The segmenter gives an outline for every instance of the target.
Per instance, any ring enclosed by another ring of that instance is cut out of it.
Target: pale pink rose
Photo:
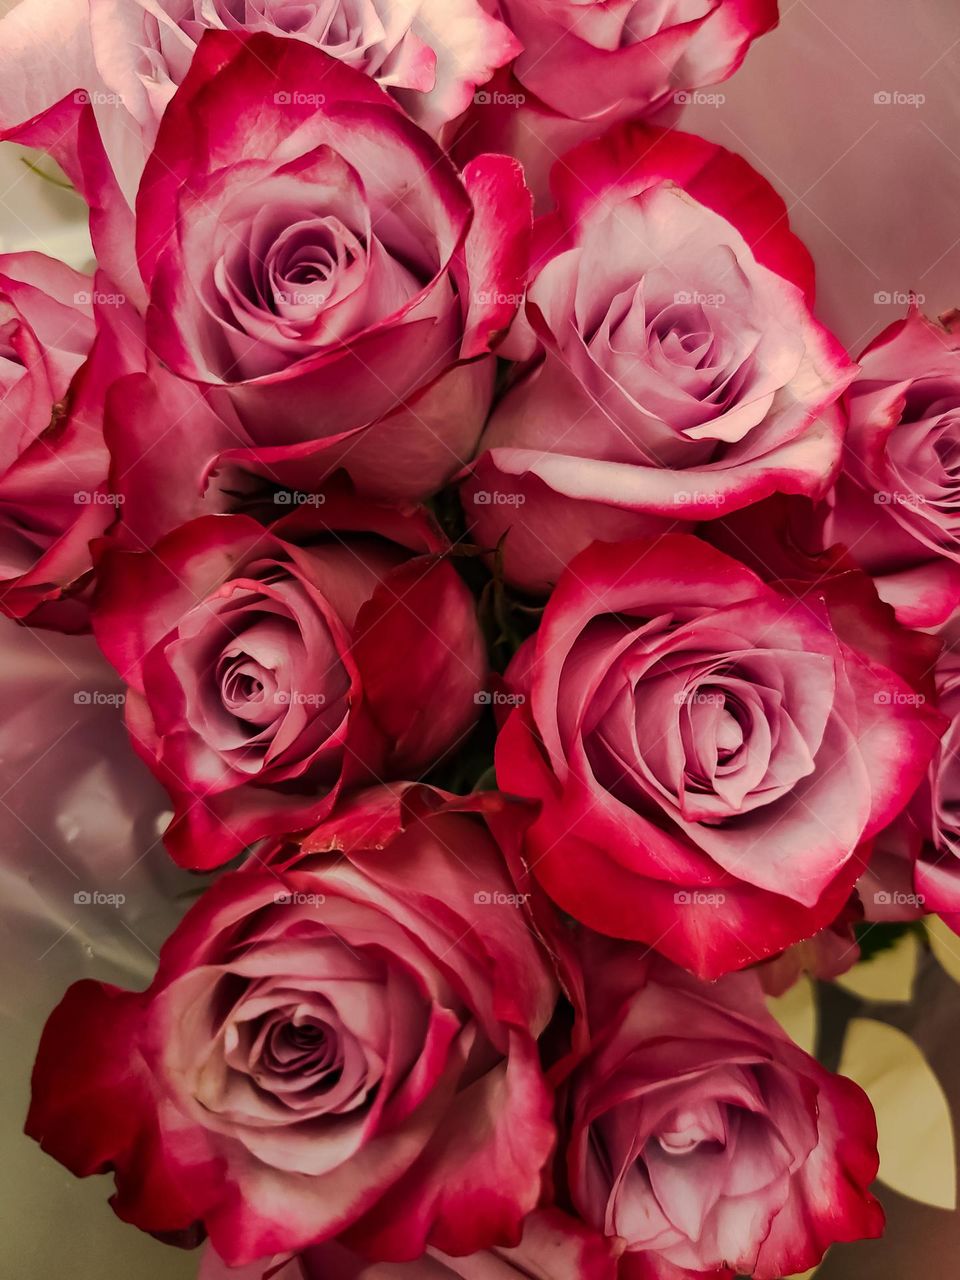
[[[740,66],[753,40],[774,26],[778,18],[777,0],[554,0],[500,0],[500,11],[522,44],[520,55],[477,94],[459,139],[458,153],[465,158],[485,149],[505,150],[521,159],[536,197],[546,205],[547,176],[552,161],[575,145],[597,137],[613,124],[628,119],[676,116],[690,99],[690,90],[727,79]]]
[[[767,1011],[756,973],[737,975],[707,986],[662,962],[650,963],[646,953],[607,951],[602,974],[594,974],[603,1008],[591,1009],[591,1046],[565,1086],[569,1135],[566,1164],[571,1200],[582,1217],[614,1239],[623,1250],[618,1273],[623,1280],[731,1280],[735,1274],[775,1280],[816,1266],[831,1243],[879,1236],[884,1213],[867,1188],[877,1173],[876,1124],[868,1099],[853,1082],[831,1073],[792,1043]]]
[[[595,538],[627,538],[722,516],[779,492],[823,496],[839,466],[843,421],[836,402],[856,372],[843,350],[811,314],[812,272],[809,256],[788,227],[783,204],[766,182],[738,157],[692,136],[627,125],[565,157],[554,169],[558,211],[538,221],[524,317],[510,337],[510,354],[527,358],[495,410],[480,442],[480,455],[462,495],[474,536],[487,549],[503,543],[505,570],[511,582],[541,592],[554,582],[568,560]]]
[[[916,627],[940,626],[960,604],[960,330],[929,321],[914,305],[906,317],[885,329],[860,356],[861,373],[846,394],[849,423],[843,470],[839,476],[827,536],[848,546],[851,554],[874,578],[882,597],[894,605],[903,623]]]
[[[535,814],[524,836],[525,861],[546,892],[566,912],[604,934],[643,941],[702,977],[712,978],[772,956],[830,926],[844,909],[869,856],[872,839],[902,812],[925,775],[945,723],[935,708],[929,672],[932,640],[900,628],[861,572],[840,573],[814,586],[771,587],[740,563],[688,534],[616,544],[595,543],[573,560],[545,607],[538,631],[518,651],[505,675],[516,700],[497,738],[496,761],[500,789],[535,803]]]
[[[118,506],[107,486],[108,455],[103,436],[104,399],[111,380],[143,359],[136,316],[129,316],[125,300],[102,275],[94,280],[40,253],[0,254],[0,505],[0,610],[14,618],[69,631],[86,628],[88,608],[81,597],[91,575],[90,541],[100,536],[116,518]]]
[[[515,900],[503,857],[484,819],[502,800],[458,801],[420,788],[403,787],[362,794],[306,839],[222,877],[201,897],[162,949],[156,975],[146,991],[130,992],[88,980],[73,985],[47,1024],[34,1073],[28,1132],[78,1176],[113,1169],[118,1187],[112,1206],[125,1221],[183,1243],[196,1243],[201,1223],[218,1254],[232,1266],[297,1251],[334,1238],[369,1257],[402,1261],[418,1258],[428,1246],[454,1255],[518,1243],[524,1218],[538,1206],[555,1137],[551,1094],[541,1070],[536,1042],[553,1012],[557,992],[547,962]]]

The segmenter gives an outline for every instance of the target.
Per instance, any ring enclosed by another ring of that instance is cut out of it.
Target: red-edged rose
[[[894,605],[905,626],[930,627],[943,624],[960,602],[960,332],[931,322],[913,306],[906,317],[890,326],[871,343],[860,358],[861,371],[846,397],[850,422],[842,472],[838,480],[828,535],[844,544],[874,578],[882,597]]]
[[[539,1210],[526,1219],[520,1245],[500,1247],[458,1258],[432,1248],[415,1261],[396,1263],[372,1263],[335,1240],[315,1247],[289,1261],[279,1258],[269,1263],[258,1263],[240,1272],[226,1267],[211,1249],[206,1253],[199,1280],[615,1280],[617,1271],[613,1247],[595,1231],[556,1209]]]
[[[487,662],[471,596],[450,563],[442,559],[445,541],[425,515],[385,509],[333,493],[267,527],[247,516],[208,516],[189,522],[145,552],[108,548],[99,561],[93,625],[102,649],[128,682],[127,721],[136,747],[170,792],[176,809],[165,839],[176,860],[193,867],[217,867],[263,835],[309,827],[326,816],[342,788],[421,770],[459,742],[474,721]]]
[[[525,279],[531,206],[518,163],[504,156],[479,157],[460,178],[441,150],[370,78],[298,40],[223,32],[205,33],[182,84],[166,110],[136,201],[138,262],[149,296],[147,342],[163,365],[223,400],[240,421],[240,434],[225,424],[218,440],[205,439],[195,467],[199,477],[218,459],[258,468],[296,459],[303,489],[341,468],[366,492],[416,498],[432,492],[471,455],[489,407],[495,364],[489,349],[513,318]]]
[[[543,591],[572,557],[596,538],[620,539],[719,517],[778,492],[823,495],[839,466],[843,421],[836,402],[856,372],[844,351],[811,314],[812,268],[808,253],[789,229],[783,201],[743,159],[698,138],[629,124],[565,157],[553,170],[558,210],[538,223],[525,321],[512,338],[515,353],[532,356],[495,410],[480,443],[482,455],[462,495],[474,536],[486,547],[496,546],[505,531],[505,572],[522,587]]]
[[[538,1205],[542,1170],[554,1143],[551,1096],[540,1071],[536,1040],[554,1008],[555,986],[513,891],[500,852],[481,817],[399,787],[360,797],[334,822],[317,829],[290,860],[227,874],[206,892],[163,948],[156,976],[146,992],[131,993],[88,980],[75,984],[47,1023],[36,1064],[28,1132],[77,1175],[116,1171],[115,1212],[142,1229],[166,1235],[204,1228],[220,1256],[233,1266],[334,1238],[372,1258],[417,1259],[428,1245],[455,1255],[519,1241],[523,1218]]]
[[[595,1027],[590,1049],[566,1085],[569,1134],[566,1163],[570,1197],[580,1214],[621,1246],[620,1280],[731,1280],[736,1274],[774,1280],[816,1266],[831,1243],[879,1236],[883,1227],[883,1211],[868,1190],[878,1168],[876,1123],[868,1099],[854,1083],[828,1071],[789,1040],[766,1009],[757,973],[734,975],[708,987],[661,960],[652,963],[627,948],[606,953],[603,973],[595,975],[610,1013]],[[610,989],[625,993],[618,1007]]]
[[[128,371],[142,355],[135,316],[128,316],[125,299],[100,275],[96,281],[41,253],[0,254],[0,422],[4,444],[0,458],[0,610],[17,619],[71,631],[87,626],[87,607],[74,596],[92,567],[89,545],[116,518],[117,502],[107,487],[108,454],[103,439],[104,395],[111,378]]]
[[[923,677],[937,643],[900,629],[859,573],[841,574],[802,596],[767,585],[743,565],[688,534],[617,545],[596,544],[574,560],[548,603],[538,632],[518,653],[507,674],[522,704],[511,713],[497,741],[497,775],[501,789],[536,801],[539,809],[526,837],[526,858],[534,874],[560,907],[605,934],[645,941],[700,976],[713,977],[768,956],[828,925],[838,916],[862,869],[865,843],[903,808],[923,776],[943,726]]]

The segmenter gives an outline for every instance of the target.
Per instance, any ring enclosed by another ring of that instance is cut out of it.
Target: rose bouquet
[[[2,612],[35,631],[90,632],[118,676],[128,741],[170,797],[164,848],[197,886],[144,991],[79,980],[49,1017],[36,1057],[27,1132],[73,1174],[113,1173],[118,1217],[172,1245],[200,1247],[204,1280],[499,1280],[676,1280],[787,1277],[816,1267],[831,1244],[879,1236],[877,1125],[867,1096],[792,1040],[767,1005],[804,975],[843,975],[880,917],[895,931],[929,912],[960,932],[957,626],[960,615],[960,347],[955,316],[924,317],[916,300],[855,359],[814,315],[814,267],[775,189],[739,155],[674,126],[691,94],[728,77],[777,17],[774,0],[309,0],[27,0],[0,23],[2,138],[50,153],[87,204],[95,265],[88,275],[38,253],[0,254]]]

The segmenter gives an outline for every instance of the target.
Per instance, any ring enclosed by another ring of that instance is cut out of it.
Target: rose
[[[730,76],[744,58],[751,41],[777,22],[776,0],[719,0],[668,0],[668,4],[651,6],[643,0],[622,0],[612,5],[590,5],[577,0],[500,0],[503,13],[524,48],[514,64],[514,75],[523,86],[559,115],[594,122],[599,115],[606,124],[652,111],[675,97],[677,91],[714,83]]]
[[[526,275],[530,204],[519,164],[507,157],[480,156],[458,177],[443,153],[370,78],[297,39],[209,30],[201,40],[183,83],[168,105],[138,193],[136,226],[103,149],[93,102],[69,96],[40,117],[1,136],[52,150],[91,207],[91,233],[99,261],[136,305],[147,306],[148,339],[161,365],[207,390],[225,424],[194,461],[195,484],[227,455],[251,471],[296,458],[306,488],[343,468],[367,491],[405,497],[427,496],[471,456],[488,410],[496,365],[489,351],[515,313]],[[176,444],[190,454],[199,447],[181,422]]]
[[[475,903],[478,884],[507,896],[511,884],[501,855],[482,819],[451,799],[399,787],[360,796],[297,848],[275,851],[275,861],[227,874],[203,895],[162,950],[156,977],[144,993],[129,993],[88,980],[74,985],[48,1023],[39,1049],[27,1132],[78,1175],[115,1169],[118,1214],[145,1230],[173,1235],[201,1222],[218,1253],[232,1266],[336,1237],[372,1258],[417,1258],[427,1245],[460,1254],[519,1239],[521,1220],[539,1201],[541,1172],[554,1140],[550,1095],[541,1074],[535,1040],[551,1015],[556,993],[547,966],[520,909],[501,902]]]
[[[315,1247],[284,1264],[282,1258],[268,1264],[258,1263],[241,1273],[225,1267],[212,1250],[207,1250],[198,1280],[330,1280],[335,1276],[339,1280],[512,1280],[614,1280],[617,1271],[610,1246],[598,1234],[555,1208],[537,1211],[524,1221],[522,1242],[516,1247],[501,1247],[463,1257],[453,1257],[432,1247],[422,1258],[409,1262],[372,1264],[335,1240]]]
[[[756,973],[734,975],[708,987],[661,961],[651,965],[644,982],[644,960],[628,953],[619,963],[629,967],[630,994],[595,1034],[589,1051],[568,1082],[569,1143],[566,1160],[571,1197],[580,1215],[624,1245],[619,1274],[627,1280],[680,1280],[694,1274],[731,1280],[736,1273],[772,1280],[814,1267],[832,1242],[874,1237],[882,1233],[883,1212],[866,1188],[877,1173],[876,1125],[869,1101],[853,1082],[832,1074],[791,1042],[766,1010]]]
[[[810,257],[789,230],[780,198],[738,157],[692,136],[626,126],[566,157],[554,172],[559,211],[538,223],[536,263],[526,299],[527,335],[543,344],[492,415],[464,502],[476,539],[492,548],[509,529],[504,549],[507,576],[526,589],[541,590],[553,582],[571,556],[597,537],[618,539],[718,517],[778,492],[823,495],[839,465],[843,420],[835,403],[856,369],[809,311]],[[476,488],[523,495],[520,510],[505,503],[480,507],[471,500]],[[523,327],[513,343],[522,355]]]
[[[899,856],[894,864],[901,875],[890,881],[895,891],[886,893],[885,914],[896,919],[911,919],[928,912],[939,914],[954,932],[960,933],[960,654],[957,647],[957,628],[954,620],[946,630],[946,644],[937,664],[936,681],[940,709],[949,722],[930,767],[928,778],[918,791],[901,823],[885,836]]]
[[[689,99],[685,91],[725,80],[739,67],[752,41],[777,23],[777,0],[674,0],[652,5],[646,0],[619,0],[615,3],[593,4],[577,0],[501,0],[501,11],[523,46],[508,75],[500,72],[488,89],[485,102],[473,108],[461,147],[506,150],[523,160],[530,184],[540,194],[549,160],[577,144],[596,137],[616,122],[655,114],[666,107],[674,112]]]
[[[99,562],[93,621],[99,644],[130,685],[125,712],[135,746],[173,796],[174,816],[165,838],[172,855],[184,865],[213,868],[266,834],[310,826],[326,815],[344,787],[420,769],[457,743],[476,718],[475,692],[482,687],[486,661],[471,596],[450,564],[437,557],[445,541],[423,515],[400,513],[332,493],[322,505],[300,507],[268,529],[247,516],[202,517],[174,531],[149,551],[106,550]],[[402,654],[403,679],[397,679],[397,657]]]
[[[928,320],[912,305],[906,318],[888,327],[867,347],[860,359],[861,373],[846,395],[850,424],[844,456],[844,469],[838,481],[829,535],[849,546],[853,554],[874,578],[884,599],[891,601],[905,625],[925,627],[941,625],[960,602],[960,491],[955,463],[960,443],[960,335]]]
[[[421,126],[434,133],[463,112],[472,100],[474,89],[520,50],[510,30],[475,0],[314,0],[293,6],[283,0],[137,0],[117,7],[108,0],[66,0],[53,8],[47,0],[24,0],[16,15],[6,14],[0,24],[0,127],[9,128],[28,121],[81,91],[95,114],[109,160],[129,205],[133,205],[143,166],[152,147],[163,111],[187,72],[204,29],[259,32],[301,39],[382,84]],[[56,42],[60,56],[50,59],[51,40]]]
[[[617,545],[596,544],[574,559],[547,605],[538,631],[517,653],[506,678],[525,698],[505,722],[496,745],[500,789],[536,802],[539,808],[526,836],[526,862],[558,906],[602,933],[644,941],[705,978],[766,958],[830,924],[839,915],[863,866],[862,846],[903,808],[923,775],[944,725],[921,678],[930,665],[930,640],[898,629],[861,574],[839,574],[804,595],[766,585],[743,565],[687,534]]]
[[[108,459],[102,436],[104,391],[112,375],[123,372],[132,346],[120,299],[117,306],[94,307],[96,298],[117,299],[101,276],[95,281],[40,253],[0,254],[0,421],[4,443],[0,466],[0,607],[8,616],[69,631],[86,627],[86,605],[76,597],[91,566],[88,544],[114,520],[118,508],[106,486]]]
[[[163,0],[159,5],[141,0],[124,7],[119,16],[105,0],[93,0],[90,17],[94,61],[107,87],[114,90],[141,124],[156,126],[168,99],[186,74],[195,46],[206,29],[260,32],[303,40],[372,78],[392,93],[418,123],[433,132],[463,112],[472,99],[473,89],[516,53],[520,46],[505,25],[487,13],[477,0],[313,0],[293,7],[284,0],[255,0],[240,5],[233,0]]]
[[[308,479],[343,468],[363,490],[420,497],[438,487],[472,451],[489,404],[495,366],[488,345],[514,314],[525,270],[529,202],[517,163],[504,157],[481,158],[460,182],[441,152],[369,79],[299,41],[208,31],[165,115],[138,199],[139,264],[150,295],[148,343],[162,364],[225,401],[240,419],[243,435],[224,427],[218,451],[255,469],[294,457]],[[198,475],[211,465],[207,456],[196,459]]]

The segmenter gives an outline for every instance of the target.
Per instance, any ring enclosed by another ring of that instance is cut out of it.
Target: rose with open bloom
[[[777,0],[610,0],[602,4],[581,0],[500,0],[500,10],[524,47],[508,71],[502,71],[476,96],[460,145],[508,151],[523,160],[530,184],[540,195],[552,160],[577,144],[596,137],[613,124],[681,106],[690,100],[689,90],[726,80],[740,66],[753,40],[771,28],[778,20]]]
[[[461,1257],[452,1256],[432,1247],[420,1259],[397,1263],[373,1263],[335,1240],[314,1247],[290,1260],[278,1258],[266,1263],[260,1262],[239,1271],[226,1267],[212,1250],[206,1252],[198,1280],[615,1280],[617,1272],[613,1246],[598,1233],[555,1208],[537,1211],[525,1220],[520,1245],[499,1247]]]
[[[519,379],[498,404],[480,443],[481,456],[464,491],[465,508],[478,542],[492,548],[506,531],[505,572],[517,584],[538,591],[550,586],[571,556],[594,540],[633,537],[675,524],[713,519],[779,492],[823,495],[839,466],[843,424],[836,402],[856,372],[840,345],[811,315],[812,271],[808,253],[789,229],[782,200],[743,160],[702,139],[630,125],[568,155],[553,173],[559,210],[538,223],[524,325],[518,324],[513,353],[531,355]],[[500,497],[486,504],[477,494]]]
[[[336,1237],[371,1258],[412,1259],[430,1246],[456,1255],[519,1240],[522,1220],[539,1202],[542,1171],[554,1143],[551,1096],[541,1074],[536,1041],[556,1002],[554,982],[512,891],[501,854],[482,818],[439,796],[422,800],[403,788],[359,797],[335,821],[316,830],[290,860],[227,874],[207,891],[164,946],[152,986],[136,994],[87,980],[74,985],[47,1023],[36,1064],[28,1132],[77,1175],[115,1170],[117,1214],[147,1231],[172,1235],[202,1225],[220,1256],[233,1266]]]
[[[0,21],[0,128],[16,127],[84,90],[125,202],[133,206],[139,181],[165,107],[187,73],[197,44],[206,29],[262,33],[305,41],[382,85],[421,127],[435,133],[469,107],[475,88],[521,49],[515,35],[477,0],[305,0],[134,0],[118,5],[109,0],[25,0]],[[59,56],[50,58],[51,41],[56,43]]]
[[[32,252],[0,255],[0,419],[4,444],[0,464],[0,609],[9,616],[67,630],[83,628],[87,622],[86,606],[73,597],[91,570],[89,543],[113,521],[118,511],[107,490],[108,455],[103,439],[104,396],[109,380],[126,369],[138,344],[130,341],[121,314],[124,301],[101,276],[95,281],[44,255]],[[107,305],[95,308],[97,297]]]
[[[927,627],[941,625],[960,603],[960,333],[926,319],[914,305],[906,317],[890,326],[871,343],[860,358],[861,372],[847,393],[849,425],[843,470],[838,480],[828,534],[844,544],[875,579],[881,595],[892,603],[906,626]]]
[[[536,802],[539,809],[526,834],[526,862],[557,905],[603,934],[645,941],[700,976],[713,977],[779,952],[836,919],[863,868],[863,845],[904,807],[923,776],[944,725],[922,676],[931,667],[931,639],[901,630],[860,573],[840,574],[802,596],[767,585],[737,561],[686,534],[616,545],[596,544],[574,559],[547,605],[539,630],[515,656],[506,677],[520,698],[497,739],[497,776],[501,789]]]
[[[302,507],[268,529],[249,516],[204,516],[175,530],[149,551],[106,550],[99,562],[93,621],[100,646],[129,684],[125,713],[135,746],[174,798],[174,817],[165,837],[171,853],[185,866],[216,867],[264,835],[308,827],[326,815],[343,788],[420,770],[458,743],[475,720],[486,661],[472,598],[451,564],[443,559],[444,539],[425,516],[372,506],[334,492],[322,505]]]
[[[170,423],[168,445],[191,455],[196,482],[226,462],[268,472],[279,463],[297,461],[300,488],[310,489],[341,468],[367,493],[418,499],[436,490],[471,457],[490,406],[496,368],[491,349],[515,316],[526,276],[532,210],[519,163],[505,156],[479,156],[459,175],[438,145],[369,77],[297,38],[208,30],[201,39],[183,82],[168,105],[138,191],[135,225],[103,156],[91,103],[70,103],[8,136],[38,146],[65,139],[58,154],[91,208],[91,232],[98,259],[145,310],[148,344],[157,362],[224,405],[220,430],[195,440],[186,422]],[[143,455],[152,451],[158,488],[164,483],[163,452],[138,435]]]
[[[876,1124],[868,1099],[853,1082],[831,1073],[790,1041],[767,1011],[756,973],[734,975],[708,987],[662,961],[651,964],[626,949],[619,961],[628,995],[595,1032],[589,1051],[567,1083],[569,1134],[566,1162],[571,1200],[585,1220],[618,1240],[622,1250],[619,1273],[623,1280],[685,1280],[693,1275],[728,1280],[737,1274],[772,1280],[814,1267],[832,1243],[879,1236],[883,1226],[883,1211],[867,1189],[877,1172]],[[619,981],[607,970],[599,980],[609,986]]]

